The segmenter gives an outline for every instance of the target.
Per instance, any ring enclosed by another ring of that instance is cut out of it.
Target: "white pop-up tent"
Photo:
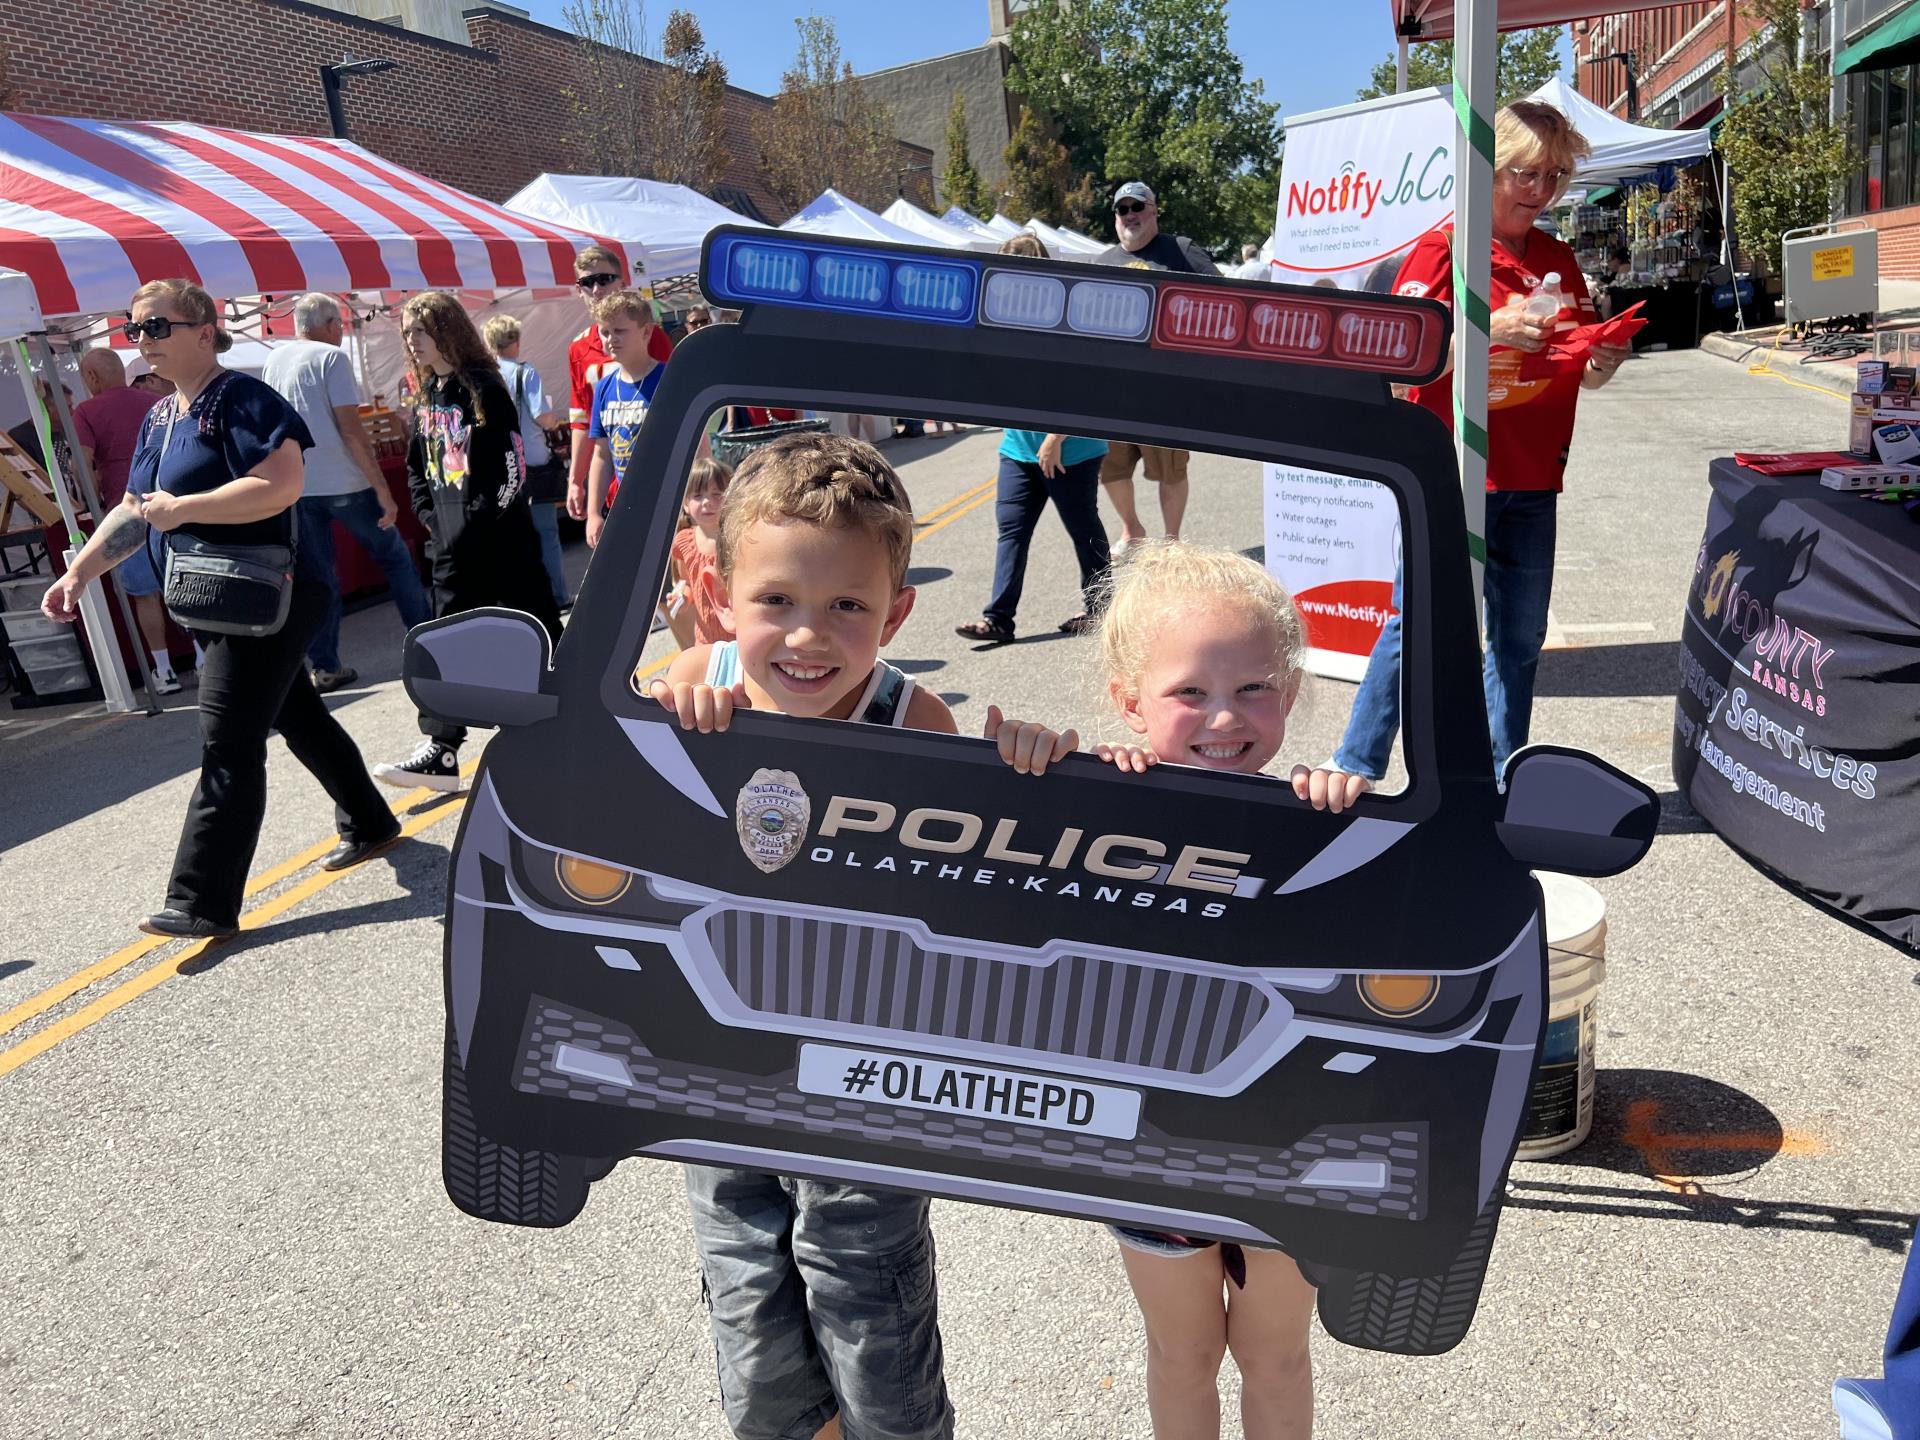
[[[1712,152],[1712,138],[1705,129],[1671,130],[1632,124],[1588,100],[1558,75],[1537,88],[1527,98],[1557,107],[1593,148],[1591,155],[1576,168],[1575,181],[1584,185],[1619,184],[1656,171],[1663,164],[1692,165]]]
[[[983,230],[961,228],[932,215],[900,196],[881,214],[881,218],[923,237],[922,242],[958,248],[967,248],[986,251],[997,249],[997,242]]]
[[[656,282],[668,277],[694,273],[698,268],[701,246],[707,233],[718,226],[759,224],[688,187],[661,181],[628,177],[568,175],[543,173],[505,202],[505,208],[513,213],[617,238],[643,262],[647,277]]]
[[[1014,222],[1003,214],[997,212],[983,223],[984,227],[996,234],[1001,239],[1005,239],[1021,233],[1022,227]]]
[[[891,221],[830,187],[806,207],[782,224],[781,229],[792,232],[819,234],[843,238],[880,241],[924,247],[928,242],[928,238]]]
[[[1075,260],[1089,260],[1106,252],[1110,247],[1062,228],[1051,226],[1037,219],[1029,219],[1025,227],[1031,233],[1037,236],[1056,258]]]
[[[999,242],[1007,237],[1000,234],[955,205],[939,218],[944,223],[988,241],[997,246]]]

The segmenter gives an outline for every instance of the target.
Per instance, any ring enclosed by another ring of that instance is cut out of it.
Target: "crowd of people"
[[[372,768],[319,696],[356,678],[341,658],[331,524],[343,525],[381,566],[403,626],[492,604],[528,612],[557,640],[568,600],[554,511],[562,504],[597,548],[672,350],[617,253],[595,246],[579,254],[576,280],[593,322],[569,347],[567,420],[536,369],[519,358],[519,325],[497,315],[481,331],[454,295],[416,294],[401,312],[412,402],[407,498],[426,534],[430,582],[422,587],[359,411],[337,303],[315,294],[294,306],[296,340],[277,349],[260,381],[221,366],[228,340],[211,297],[185,280],[145,285],[133,296],[125,332],[167,395],[133,389],[110,351],[89,354],[76,426],[103,486],[101,523],[44,602],[47,615],[71,622],[87,585],[119,566],[163,685],[179,685],[165,656],[164,551],[181,535],[208,545],[293,547],[285,621],[268,633],[198,633],[202,760],[163,907],[140,923],[152,935],[229,937],[266,807],[266,739],[275,729],[334,799],[340,839],[324,868],[356,865],[397,841],[400,825],[374,782],[457,790],[465,730],[423,713],[413,754]],[[949,706],[881,656],[911,619],[914,518],[903,484],[877,448],[858,436],[801,432],[755,447],[736,469],[702,455],[687,480],[664,611],[682,651],[646,692],[692,732],[722,731],[739,708],[954,733]],[[1013,640],[1029,546],[1043,509],[1055,506],[1075,550],[1085,606],[1059,628],[1093,637],[1128,743],[1093,747],[1101,760],[1133,776],[1165,763],[1254,776],[1276,760],[1300,683],[1304,628],[1290,597],[1256,561],[1181,541],[1190,480],[1184,450],[1009,428],[999,444],[996,571],[985,613],[958,633],[991,645]],[[687,1181],[728,1421],[739,1436],[952,1436],[955,1420],[944,1382],[926,1199],[871,1187],[689,1165]],[[1148,1400],[1157,1437],[1219,1435],[1218,1368],[1231,1352],[1242,1374],[1242,1421],[1248,1437],[1307,1436],[1312,1425],[1311,1284],[1283,1252],[1126,1227],[1115,1234],[1148,1333]],[[1495,410],[1488,478],[1486,696],[1497,766],[1525,741],[1552,573],[1554,515],[1578,387],[1538,405]],[[1497,121],[1492,343],[1532,353],[1592,310],[1570,252],[1533,223],[1564,188],[1584,141],[1548,106],[1516,104]],[[1346,810],[1383,775],[1398,716],[1398,619],[1381,635],[1338,756],[1324,766],[1293,765],[1286,783],[1315,808]],[[1115,191],[1113,264],[1217,275],[1198,245],[1160,230],[1153,189],[1133,180]],[[990,705],[984,733],[1014,770],[1040,777],[1081,743],[1059,717],[1015,718]],[[1447,230],[1414,246],[1395,288],[1451,301]],[[1543,318],[1506,303],[1555,267],[1571,288],[1561,314]],[[1157,490],[1161,538],[1151,539],[1134,498],[1136,470]],[[1625,356],[1596,350],[1579,385],[1604,385]],[[1408,396],[1451,424],[1445,379]],[[686,317],[690,332],[716,320],[702,308]],[[1120,522],[1109,543],[1100,494]],[[1033,257],[1029,237],[1003,248]]]

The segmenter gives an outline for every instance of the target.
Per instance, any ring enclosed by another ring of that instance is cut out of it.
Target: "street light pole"
[[[390,59],[355,60],[349,56],[340,63],[319,67],[323,93],[327,106],[332,135],[336,138],[349,139],[341,92],[344,81],[351,77],[380,73],[396,68],[396,62]]]

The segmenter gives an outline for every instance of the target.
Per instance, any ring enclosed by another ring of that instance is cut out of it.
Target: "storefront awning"
[[[1873,29],[1840,52],[1835,68],[1838,73],[1887,68],[1920,58],[1920,6],[1910,6]]]

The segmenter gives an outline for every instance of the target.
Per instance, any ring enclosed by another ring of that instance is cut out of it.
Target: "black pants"
[[[198,696],[203,745],[201,774],[187,812],[168,888],[167,905],[223,926],[237,923],[245,882],[265,815],[267,738],[277,728],[294,756],[312,773],[335,802],[338,831],[347,840],[375,839],[394,828],[395,818],[369,774],[355,744],[314,691],[305,666],[306,649],[326,615],[330,595],[325,584],[298,579],[287,620],[278,633],[265,638],[203,633],[197,636],[205,651]]]
[[[543,626],[556,646],[561,634],[559,612],[541,554],[540,539],[527,504],[521,500],[501,514],[469,523],[452,552],[443,556],[437,544],[433,547],[431,595],[435,619],[478,608],[496,606],[523,611]],[[456,750],[466,739],[465,727],[419,713],[421,733]]]
[[[1001,456],[996,505],[998,532],[993,596],[983,611],[987,619],[1012,628],[1023,589],[1025,569],[1033,533],[1049,500],[1053,501],[1077,556],[1084,601],[1090,611],[1097,605],[1097,588],[1110,563],[1109,544],[1098,510],[1097,496],[1101,457],[1096,456],[1068,466],[1051,478],[1043,474],[1040,465]]]

